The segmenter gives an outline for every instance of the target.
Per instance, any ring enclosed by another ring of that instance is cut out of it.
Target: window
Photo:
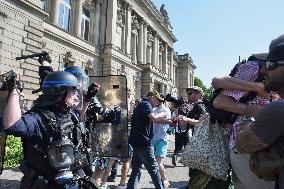
[[[82,14],[81,29],[81,37],[85,39],[85,40],[89,40],[90,24],[90,11],[83,7]]]
[[[62,28],[67,31],[71,30],[70,29],[70,20],[71,16],[70,18],[71,10],[71,0],[61,0],[59,7],[59,13],[58,26]]]
[[[39,4],[41,9],[44,10],[46,10],[46,1],[44,0],[40,0]]]

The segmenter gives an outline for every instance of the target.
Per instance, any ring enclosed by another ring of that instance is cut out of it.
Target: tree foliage
[[[205,100],[209,100],[212,96],[214,89],[211,85],[208,89],[203,83],[202,80],[201,81],[198,77],[194,77],[194,85],[199,87],[202,88],[203,92],[204,90],[204,98]]]
[[[9,135],[7,138],[5,151],[4,162],[4,167],[14,167],[18,165],[22,161],[23,157],[23,152],[22,147],[21,138],[12,136],[13,135]]]

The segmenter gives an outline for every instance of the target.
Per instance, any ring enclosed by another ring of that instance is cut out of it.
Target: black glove
[[[88,88],[88,91],[87,91],[85,96],[84,99],[86,102],[90,102],[91,98],[95,97],[97,93],[100,86],[100,85],[96,83],[92,83]]]
[[[19,92],[22,92],[23,89],[21,84],[19,80],[17,80],[17,74],[15,72],[11,71],[5,74],[4,75],[5,78],[4,79],[3,85],[1,87],[1,91],[9,91],[10,94],[12,90],[16,88]]]
[[[53,68],[50,66],[39,66],[39,74],[40,80],[39,85],[40,83],[40,88],[36,90],[34,90],[32,91],[33,95],[35,93],[37,93],[41,91],[43,82],[45,78],[49,73],[53,72]]]

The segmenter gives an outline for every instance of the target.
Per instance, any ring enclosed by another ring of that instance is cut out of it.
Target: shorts
[[[132,159],[133,153],[133,149],[131,145],[129,143],[128,146],[128,153],[127,157],[117,158],[119,157],[112,157],[109,159],[118,160],[124,161],[131,160]]]
[[[163,139],[159,139],[153,142],[154,146],[154,154],[156,157],[160,157],[162,158],[166,157],[167,153],[168,145],[168,141]]]
[[[93,166],[94,164],[95,168],[102,169],[106,169],[108,166],[109,161],[108,158],[96,158],[93,163]]]

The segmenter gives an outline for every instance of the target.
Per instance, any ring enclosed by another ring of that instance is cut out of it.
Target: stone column
[[[154,42],[153,41],[152,56],[152,62],[151,62],[153,66],[156,66],[157,56],[157,33],[155,32],[153,32]]]
[[[135,34],[131,35],[133,36],[132,45],[131,43],[132,47],[132,51],[133,51],[132,57],[132,61],[136,63],[137,61],[137,35]]]
[[[100,31],[101,15],[101,7],[102,5],[100,1],[94,1],[96,2],[95,9],[95,13],[93,23],[94,21],[94,26],[93,41],[94,44],[97,45],[99,44]]]
[[[51,12],[50,14],[51,20],[51,22],[56,25],[58,24],[59,10],[59,8],[60,0],[54,0],[52,1],[51,2],[51,10],[50,8]]]
[[[173,80],[173,57],[174,49],[171,49],[170,54],[171,52],[170,59],[170,74],[169,72],[170,76],[170,79]]]
[[[159,70],[160,68],[160,44],[159,40],[160,42],[159,37],[157,37],[157,50],[156,54],[157,52],[156,62],[156,66]]]
[[[167,53],[168,46],[166,42],[164,45],[164,49],[162,57],[162,69],[166,74],[167,70],[167,57],[168,51]]]
[[[103,0],[102,2],[101,0],[100,7],[100,23],[98,27],[99,29],[99,40],[98,44],[103,45],[106,43],[107,28],[109,27],[109,23],[107,26],[107,20],[108,18],[106,17],[106,13],[108,9],[107,2],[108,1]]]
[[[106,20],[107,18],[106,27],[106,34],[105,38],[106,40],[106,44],[112,44],[114,39],[116,30],[117,23],[117,0],[107,0],[109,1],[104,0],[103,3],[103,4],[107,4],[107,15]],[[101,14],[104,15],[105,15],[105,12]]]
[[[82,6],[83,0],[78,0],[76,1],[75,14],[74,30],[75,35],[80,36],[81,36],[81,29],[82,13]]]
[[[126,31],[125,36],[125,51],[127,54],[131,54],[131,48],[130,50],[131,44],[131,14],[132,8],[129,3],[128,5],[127,3],[126,10],[126,21],[125,28],[126,26],[125,31]]]
[[[138,60],[137,58],[139,64],[141,64],[143,61],[144,46],[143,48],[144,40],[144,29],[143,24],[144,26],[144,21],[145,20],[141,19],[139,24],[140,26],[140,28],[138,32],[138,49],[137,56]]]
[[[147,23],[145,20],[143,27],[144,29],[143,34],[144,38],[143,47],[143,62],[144,64],[149,63],[151,62],[151,58],[149,62],[147,62],[147,57],[146,59],[147,55]]]

